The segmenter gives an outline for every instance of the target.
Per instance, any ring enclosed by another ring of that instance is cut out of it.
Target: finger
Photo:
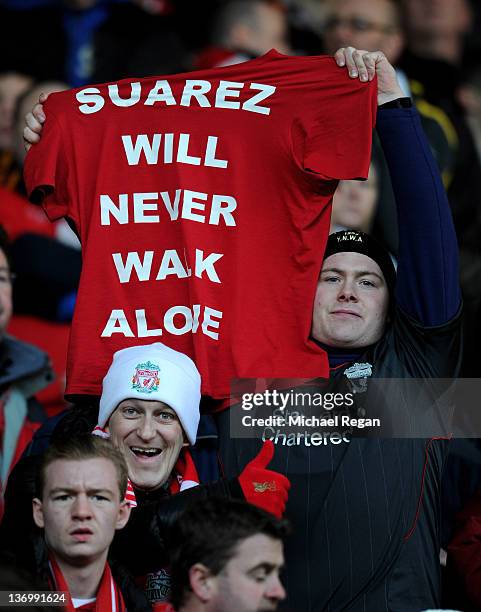
[[[368,76],[368,80],[370,81],[375,77],[376,73],[376,55],[372,53],[369,53],[364,56],[364,62],[367,70]]]
[[[289,480],[285,475],[281,474],[278,472],[274,472],[275,476],[276,476],[277,480],[281,486],[281,487],[287,491],[291,488],[291,484]]]
[[[272,459],[274,454],[274,445],[272,440],[266,440],[264,443],[262,448],[257,456],[252,460],[251,465],[260,468],[266,468]]]
[[[42,124],[45,120],[45,114],[43,110],[43,105],[41,104],[36,104],[32,110],[32,112],[33,116]]]
[[[346,61],[345,54],[345,49],[343,48],[339,48],[334,55],[335,60],[337,64],[337,65],[342,67],[345,65]]]
[[[350,78],[358,78],[358,70],[355,62],[353,58],[353,52],[356,51],[353,47],[348,47],[343,51],[345,51],[344,55],[345,55],[346,64],[349,74]]]
[[[29,128],[34,132],[39,133],[42,131],[42,124],[32,113],[28,113],[25,117],[25,126]]]
[[[284,475],[278,472],[271,470],[265,470],[263,478],[268,479],[272,479],[278,485],[277,488],[278,491],[285,491],[287,496],[287,491],[291,488],[291,484],[289,479]]]
[[[25,127],[24,130],[23,134],[24,142],[24,146],[27,152],[29,150],[32,144],[35,144],[39,142],[40,138],[40,136],[27,127]]]
[[[43,104],[48,98],[48,96],[50,95],[43,92],[39,95],[39,100],[40,104]]]
[[[368,71],[366,67],[364,57],[367,53],[366,51],[358,50],[353,50],[352,57],[358,73],[359,79],[362,81],[368,81]]]

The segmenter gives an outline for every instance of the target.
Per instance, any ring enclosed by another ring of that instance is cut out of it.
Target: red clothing
[[[481,609],[481,491],[477,491],[456,518],[456,529],[453,537],[448,547],[447,556],[448,566],[450,570],[456,577],[462,589],[463,594],[467,597],[469,603],[477,609]]]
[[[175,610],[171,603],[165,602],[161,602],[159,603],[154,603],[152,607],[154,612],[175,612]]]
[[[232,377],[313,377],[328,373],[326,354],[309,339],[313,299],[329,225],[330,202],[337,180],[367,176],[376,106],[376,85],[352,79],[328,57],[288,57],[273,51],[264,56],[238,65],[170,76],[166,80],[151,78],[52,94],[44,107],[48,117],[40,144],[32,147],[26,159],[25,178],[32,200],[41,201],[51,220],[69,216],[77,227],[83,249],[83,269],[69,347],[67,394],[100,394],[101,382],[115,350],[158,339],[193,358],[202,375],[202,392],[215,398],[228,397]],[[190,79],[195,80],[196,97],[189,94]]]
[[[66,612],[75,612],[75,610],[82,610],[86,612],[126,612],[124,600],[120,589],[117,585],[114,580],[108,563],[106,563],[97,591],[95,601],[81,606],[77,608],[74,607],[67,582],[53,554],[49,554],[50,581],[52,590],[64,592],[69,600],[64,602],[62,609]]]
[[[43,211],[31,205],[26,198],[1,186],[0,187],[0,219],[3,226],[8,233],[9,237],[12,241],[22,234],[31,233],[44,235],[50,237],[54,237],[55,233],[55,225],[51,224]]]

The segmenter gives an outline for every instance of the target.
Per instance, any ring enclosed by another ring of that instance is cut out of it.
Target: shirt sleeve
[[[362,84],[358,79],[350,79],[345,68],[338,68],[333,58],[324,69],[329,80],[323,74],[318,93],[312,97],[305,127],[306,139],[303,161],[304,169],[332,179],[346,179],[367,178],[371,158],[372,132],[375,124],[377,104],[377,80]]]
[[[52,221],[68,216],[75,220],[76,216],[72,209],[72,200],[69,195],[68,182],[69,170],[66,149],[65,135],[58,117],[56,115],[57,105],[51,104],[50,96],[45,105],[46,118],[39,143],[32,146],[28,153],[25,161],[24,176],[27,192],[30,202],[42,205],[48,217]]]
[[[405,312],[426,326],[439,326],[451,320],[459,310],[461,299],[459,284],[458,247],[449,204],[435,160],[423,131],[417,111],[412,109],[385,109],[379,111],[377,127],[389,169],[398,211],[399,241],[399,251],[396,290],[396,301]]]

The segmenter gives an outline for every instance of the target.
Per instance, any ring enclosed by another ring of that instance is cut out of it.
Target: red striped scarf
[[[120,590],[113,579],[108,562],[105,567],[97,592],[95,601],[76,608],[74,608],[68,585],[53,555],[49,554],[50,582],[50,586],[52,590],[66,592],[68,593],[68,601],[64,604],[63,608],[65,612],[75,612],[75,610],[81,610],[84,612],[126,612],[125,604]]]

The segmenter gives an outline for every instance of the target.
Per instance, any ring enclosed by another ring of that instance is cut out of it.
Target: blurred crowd
[[[41,423],[65,409],[63,394],[68,336],[81,269],[81,248],[77,238],[65,220],[50,223],[41,209],[28,204],[22,171],[25,154],[23,140],[24,118],[36,103],[40,94],[126,78],[167,74],[239,63],[264,54],[272,48],[289,55],[332,55],[338,48],[350,46],[370,51],[381,49],[397,70],[405,95],[411,97],[418,109],[448,195],[460,251],[460,278],[464,308],[464,340],[462,377],[481,378],[479,351],[481,340],[481,4],[475,0],[246,0],[189,2],[185,0],[0,0],[0,222],[8,234],[0,245],[8,255],[15,278],[0,279],[0,283],[13,283],[12,296],[2,297],[0,317],[0,364],[5,364],[9,334],[36,347],[40,366],[28,373],[45,377],[28,396],[22,432],[7,439],[3,415],[0,424],[3,451],[0,487]],[[394,198],[382,150],[375,137],[368,181],[341,181],[334,196],[330,231],[357,229],[373,235],[388,248],[395,262],[399,248]],[[454,440],[445,474],[443,497],[443,549],[451,540],[455,516],[481,485],[481,443],[476,440]],[[3,366],[0,372],[0,394],[15,384],[15,377],[4,376]],[[46,353],[56,374],[54,381],[42,356]],[[446,596],[454,606],[461,605],[450,591]],[[13,298],[13,312],[8,311],[8,300]]]

